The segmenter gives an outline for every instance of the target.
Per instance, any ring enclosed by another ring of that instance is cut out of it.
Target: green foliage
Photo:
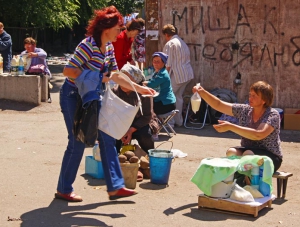
[[[107,0],[109,6],[110,5],[114,5],[125,17],[125,15],[133,13],[137,8],[141,7],[141,4],[139,3],[135,0]]]
[[[66,27],[71,27],[75,24],[86,24],[92,15],[94,10],[107,6],[112,5],[116,6],[120,12],[124,15],[134,12],[136,8],[140,8],[144,4],[140,1],[132,0],[25,0],[0,0],[1,11],[0,12],[0,19],[6,26],[15,27],[25,27],[23,28],[36,27],[43,28],[47,27],[52,28],[55,30]]]
[[[78,15],[77,11],[80,6],[79,0],[25,0],[10,0],[9,2],[4,0],[0,0],[0,4],[2,9],[0,13],[1,20],[11,27],[50,27],[56,30],[60,28],[66,27],[71,27],[74,23],[78,23]]]

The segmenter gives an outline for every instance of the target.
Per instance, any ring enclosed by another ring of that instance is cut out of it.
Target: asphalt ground
[[[51,92],[53,103],[43,103],[37,107],[22,103],[0,100],[0,164],[1,168],[0,181],[0,227],[13,227],[17,226],[28,227],[113,226],[147,227],[152,226],[278,226],[298,226],[300,219],[300,211],[299,169],[300,131],[281,130],[282,147],[284,152],[284,161],[280,170],[290,172],[295,175],[289,179],[286,198],[273,201],[272,207],[261,210],[257,218],[250,215],[241,215],[198,209],[198,195],[202,192],[190,180],[197,169],[202,158],[210,157],[223,157],[228,147],[239,145],[239,137],[233,133],[217,133],[210,124],[199,130],[187,129],[183,127],[174,128],[178,134],[170,138],[163,132],[159,135],[160,140],[155,143],[156,147],[161,144],[161,148],[170,149],[171,143],[160,144],[165,141],[172,141],[174,149],[178,149],[188,154],[186,158],[176,158],[172,165],[168,185],[156,185],[147,180],[137,183],[138,195],[129,198],[116,201],[109,201],[107,194],[104,180],[93,178],[85,174],[85,156],[92,155],[92,148],[86,148],[74,185],[75,191],[83,197],[83,203],[69,203],[65,201],[54,199],[62,159],[67,143],[67,134],[59,104],[59,89],[64,80],[59,69],[52,79],[53,88]],[[276,194],[276,180],[273,178],[274,194]]]

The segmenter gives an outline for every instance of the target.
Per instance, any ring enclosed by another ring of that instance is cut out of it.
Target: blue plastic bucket
[[[170,150],[166,150],[150,149],[149,152],[150,175],[150,179],[151,183],[158,184],[168,184],[172,161],[173,161],[173,154]]]

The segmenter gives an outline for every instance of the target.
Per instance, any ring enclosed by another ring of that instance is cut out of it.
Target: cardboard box
[[[286,108],[284,111],[284,129],[287,130],[300,130],[300,109],[298,109]]]
[[[102,163],[101,161],[98,161],[93,158],[93,156],[86,156],[85,163],[85,173],[97,179],[104,179],[104,175]]]

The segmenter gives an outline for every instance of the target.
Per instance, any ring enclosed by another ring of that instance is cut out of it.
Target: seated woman
[[[158,96],[154,97],[154,112],[158,115],[165,114],[172,111],[173,110],[175,110],[176,106],[176,99],[172,89],[170,78],[170,77],[167,70],[165,65],[169,56],[162,52],[155,52],[152,56],[152,63],[155,71],[151,79],[148,81],[143,82],[143,84],[159,92]]]
[[[122,143],[126,145],[130,143],[131,139],[136,139],[143,150],[148,153],[148,149],[154,149],[154,142],[152,139],[152,134],[157,132],[158,128],[157,118],[153,110],[153,101],[152,97],[144,97],[141,95],[139,95],[142,103],[142,108],[143,116],[140,111],[140,109],[137,113],[130,128],[129,128],[127,132],[121,139],[116,141],[116,148],[119,153]],[[138,101],[137,97],[135,92],[125,88],[122,86],[117,86],[112,89],[116,95],[126,102],[132,105],[137,105]],[[132,81],[138,84],[142,84],[145,78],[141,70],[134,66],[129,64],[125,64],[120,71],[127,75]]]
[[[47,53],[41,48],[37,48],[36,45],[36,40],[31,37],[29,37],[24,40],[24,45],[25,51],[21,52],[21,56],[25,56],[24,57],[28,63],[30,63],[27,67],[28,69],[26,73],[27,74],[33,74],[31,71],[31,67],[38,66],[36,65],[41,65],[43,66],[37,74],[44,74],[49,76],[49,80],[52,77],[46,61]],[[48,83],[48,102],[51,103],[52,101],[50,95],[50,87]],[[33,70],[37,72],[37,69]]]
[[[249,95],[249,104],[237,104],[225,102],[219,99],[215,96],[211,94],[201,87],[197,89],[196,85],[193,89],[193,92],[198,92],[201,97],[214,109],[218,111],[237,118],[239,119],[239,126],[226,121],[218,120],[219,124],[212,126],[219,132],[231,131],[241,136],[241,147],[232,147],[227,150],[227,156],[238,155],[236,156],[249,155],[260,155],[267,156],[272,159],[274,166],[274,173],[278,170],[281,165],[283,157],[280,144],[280,117],[278,111],[272,108],[271,107],[273,100],[273,89],[270,85],[263,81],[259,81],[251,85]]]

